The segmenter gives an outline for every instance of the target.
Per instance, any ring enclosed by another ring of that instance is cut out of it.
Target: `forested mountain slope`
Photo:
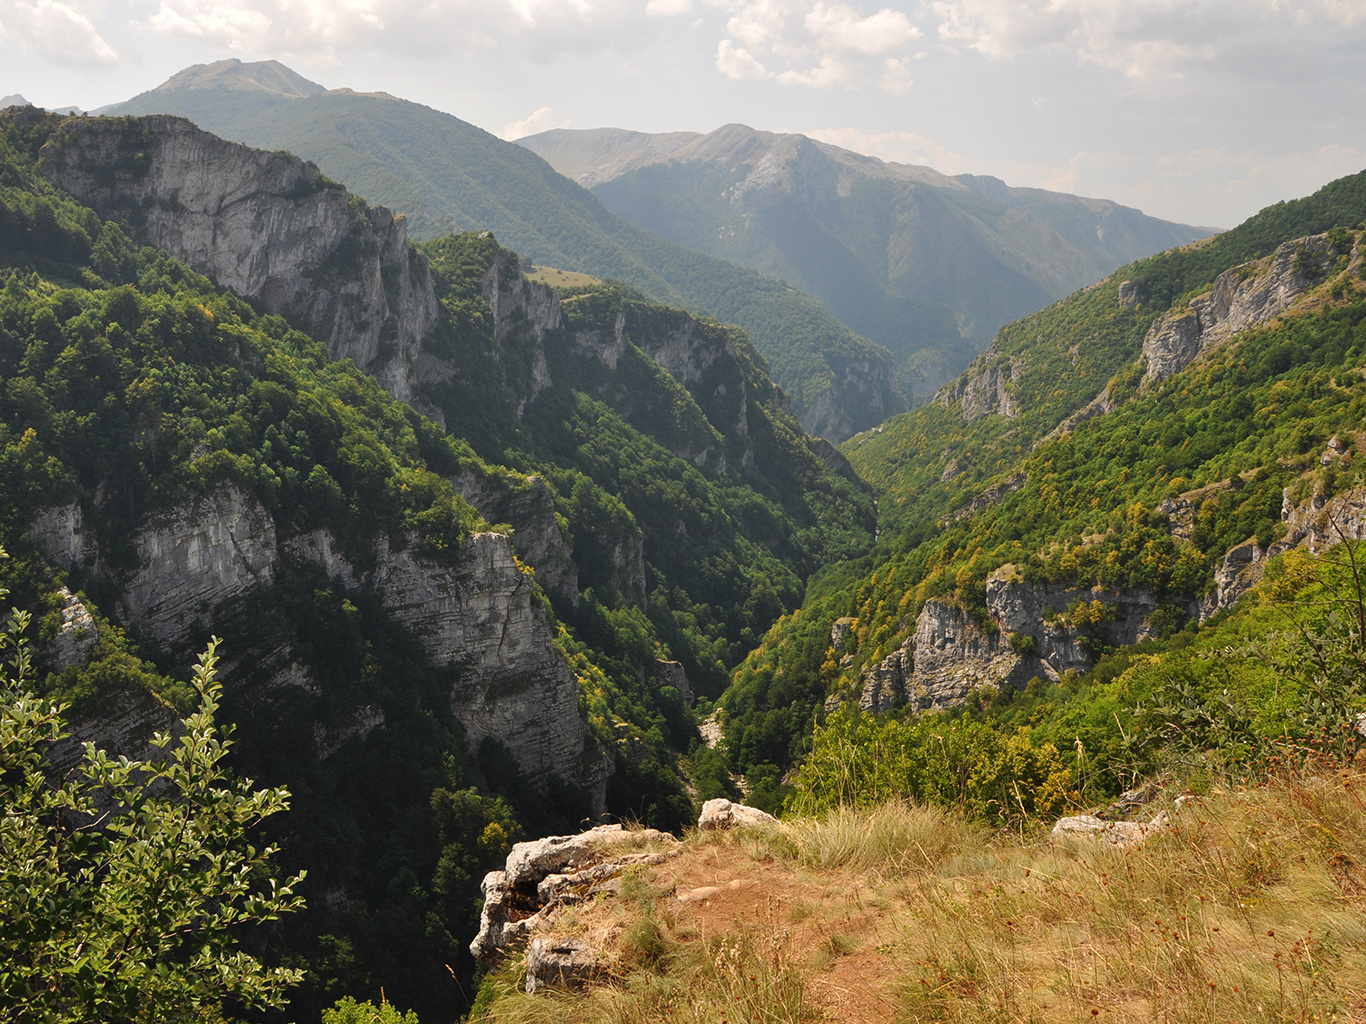
[[[517,141],[592,191],[614,214],[680,243],[785,280],[815,296],[854,329],[887,347],[898,361],[901,382],[917,406],[964,367],[1002,325],[1105,276],[1124,263],[1210,234],[1208,230],[1169,223],[1102,199],[1087,199],[1040,189],[1012,188],[995,178],[966,175],[949,177],[930,168],[889,163],[797,135],[763,132],[733,123],[709,133],[646,134],[615,129],[553,130]]]
[[[529,261],[625,282],[652,298],[743,327],[772,367],[775,379],[792,393],[796,411],[809,431],[838,441],[906,407],[891,381],[891,360],[885,350],[853,332],[810,295],[748,269],[684,247],[609,213],[591,193],[563,177],[537,156],[450,115],[387,95],[322,89],[272,61],[246,65],[234,60],[188,68],[160,87],[103,111],[115,115],[169,113],[184,116],[221,137],[268,149],[286,149],[316,162],[324,172],[370,200],[409,216],[413,237],[426,240],[458,230],[490,230]]]
[[[879,488],[883,539],[871,558],[833,569],[810,588],[801,614],[785,618],[738,673],[724,705],[729,751],[739,767],[770,772],[801,758],[816,710],[830,697],[877,711],[960,705],[980,693],[1012,694],[1035,677],[1061,687],[1124,645],[1168,637],[1231,608],[1260,575],[1269,555],[1304,547],[1316,550],[1336,538],[1328,517],[1337,517],[1350,535],[1361,528],[1356,434],[1366,397],[1362,382],[1366,311],[1359,235],[1366,212],[1366,173],[1334,182],[1308,198],[1271,207],[1229,233],[1125,267],[1109,279],[1005,328],[969,371],[928,405],[847,443],[852,462]],[[1035,739],[1059,740],[1071,720],[1036,718]],[[1124,726],[1110,724],[1094,742],[1118,751]],[[1050,699],[1054,709],[1076,694],[1075,688]],[[1066,714],[1085,706],[1085,690]]]
[[[307,868],[310,910],[272,936],[270,953],[310,965],[294,1011],[304,1020],[345,992],[368,997],[379,986],[430,1021],[452,1020],[465,1004],[479,880],[518,835],[568,829],[598,810],[678,828],[695,813],[684,778],[705,772],[687,692],[718,693],[733,665],[782,611],[796,605],[814,568],[865,551],[872,538],[872,499],[828,443],[805,436],[741,333],[603,287],[567,299],[522,277],[516,256],[484,232],[410,246],[402,220],[356,199],[300,159],[229,145],[177,119],[63,119],[26,108],[0,116],[0,440],[4,580],[17,604],[35,609],[40,688],[72,702],[76,732],[116,753],[138,753],[183,703],[190,655],[214,632],[224,638],[226,714],[237,723],[236,769],[295,794],[278,827],[291,868]],[[186,266],[187,261],[232,277],[236,295]]]

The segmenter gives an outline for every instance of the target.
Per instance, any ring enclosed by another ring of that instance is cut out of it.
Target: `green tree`
[[[223,765],[231,731],[214,724],[221,686],[215,679],[216,639],[199,659],[193,677],[200,705],[174,732],[158,734],[151,743],[159,753],[149,760],[114,759],[87,742],[79,766],[59,778],[47,758],[53,744],[67,736],[63,706],[25,691],[31,658],[24,635],[28,614],[14,610],[0,639],[6,662],[0,670],[0,1015],[2,1022],[159,1022],[191,1019],[229,997],[256,1008],[281,1005],[285,989],[301,980],[301,971],[268,967],[237,947],[242,930],[303,907],[294,890],[302,875],[281,884],[269,873],[275,847],[256,848],[245,841],[251,826],[288,806],[284,788],[254,790],[251,780],[233,778]]]

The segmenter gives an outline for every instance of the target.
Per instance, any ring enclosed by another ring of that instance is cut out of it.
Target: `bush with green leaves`
[[[289,806],[284,788],[255,789],[251,780],[234,777],[223,764],[232,731],[215,724],[221,685],[215,680],[216,643],[200,657],[192,678],[200,704],[174,731],[156,734],[149,759],[114,758],[87,742],[79,765],[61,775],[46,758],[51,746],[67,736],[63,706],[25,691],[31,656],[23,633],[29,616],[15,610],[2,637],[8,668],[0,682],[0,804],[0,1021],[45,1024],[97,1021],[160,1022],[191,1020],[228,997],[246,1006],[278,1007],[302,971],[267,965],[238,947],[243,931],[303,907],[294,890],[303,874],[281,882],[272,872],[273,845],[257,847],[247,840],[252,826]]]

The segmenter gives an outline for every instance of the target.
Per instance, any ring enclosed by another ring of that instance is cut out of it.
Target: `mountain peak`
[[[207,64],[193,65],[179,72],[152,91],[153,93],[186,90],[200,90],[224,92],[266,92],[294,98],[317,96],[326,91],[325,87],[306,79],[276,60],[245,63],[235,57]]]
[[[0,98],[0,109],[4,109],[13,106],[27,106],[32,105],[21,95],[16,93],[11,95]]]

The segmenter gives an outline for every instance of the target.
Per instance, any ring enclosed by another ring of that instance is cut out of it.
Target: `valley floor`
[[[1187,802],[1168,827],[1139,845],[985,832],[942,811],[896,804],[726,833],[694,833],[668,862],[626,876],[619,892],[557,913],[550,933],[590,940],[606,980],[582,993],[522,994],[525,966],[517,954],[487,981],[471,1021],[692,1021],[696,1022],[905,1021],[1366,1021],[1366,774],[1278,778],[1255,788],[1221,791]]]

